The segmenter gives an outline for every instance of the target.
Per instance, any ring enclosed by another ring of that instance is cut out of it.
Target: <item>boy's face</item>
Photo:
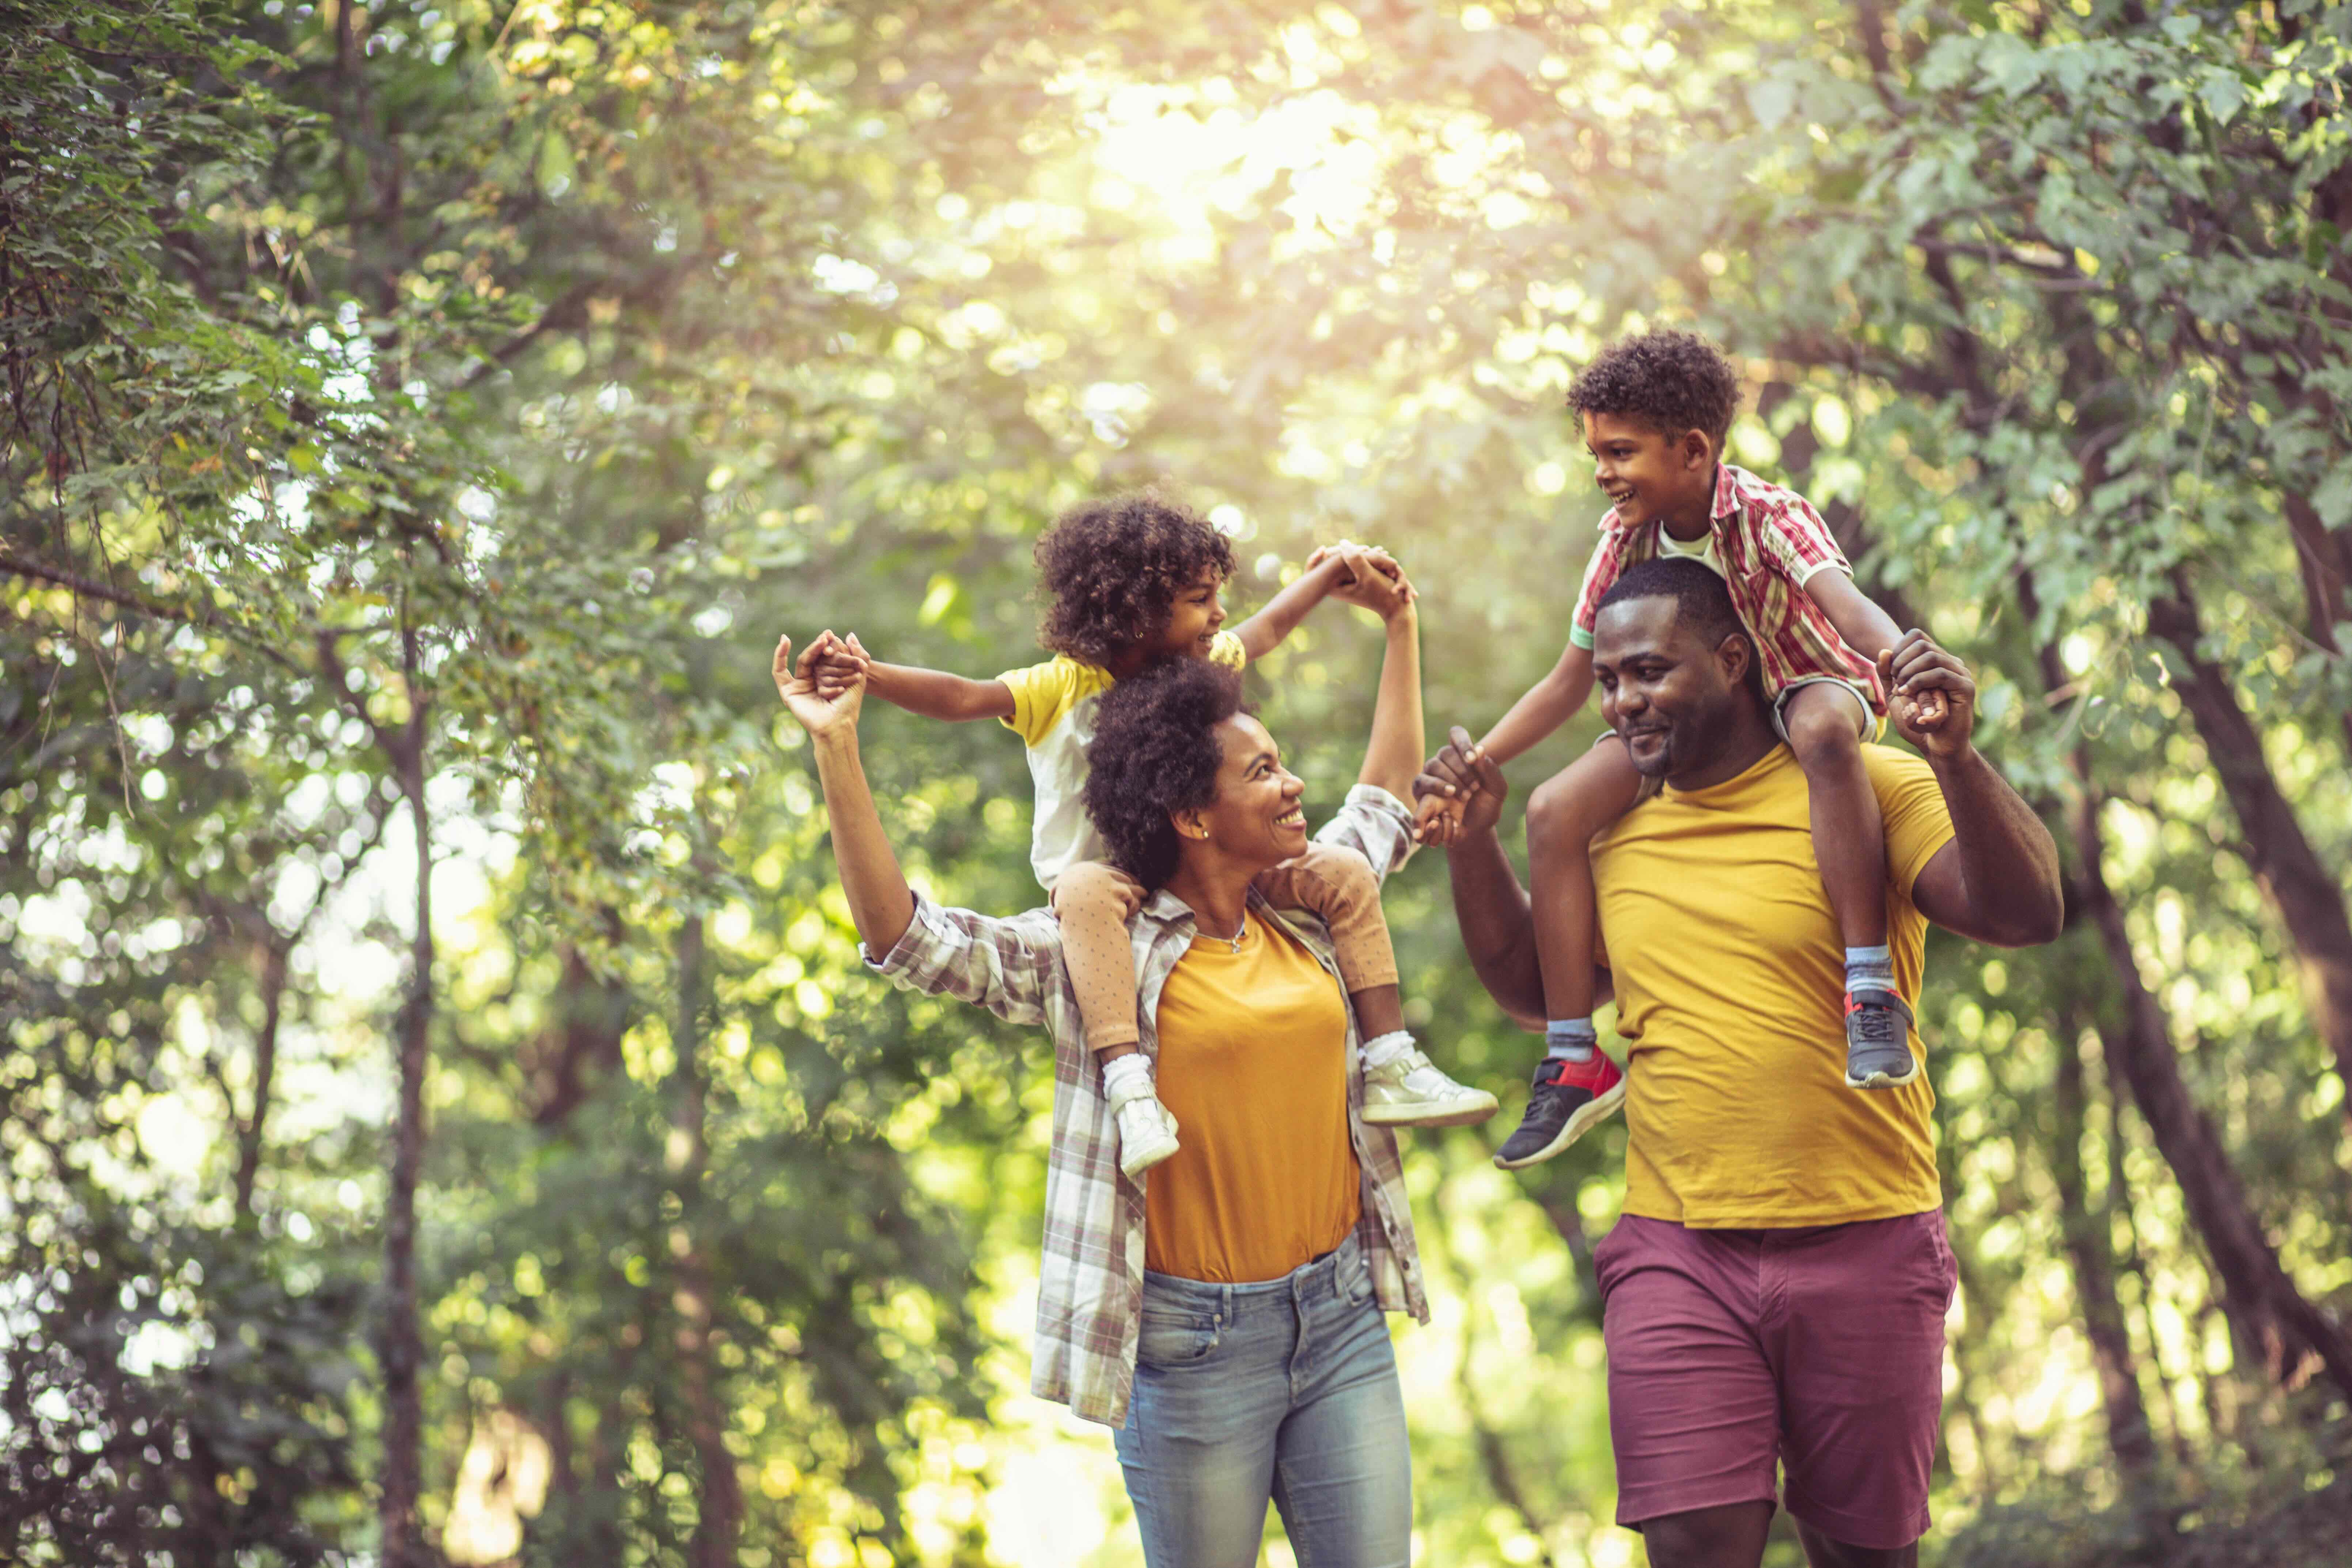
[[[1220,597],[1223,579],[1213,568],[1205,569],[1192,584],[1179,590],[1170,608],[1168,619],[1150,647],[1153,658],[1206,657],[1225,616]]]
[[[1596,463],[1596,483],[1612,499],[1619,522],[1633,528],[1654,521],[1699,525],[1706,521],[1717,460],[1712,440],[1696,429],[1670,437],[1636,416],[1588,412],[1582,416],[1586,444]]]

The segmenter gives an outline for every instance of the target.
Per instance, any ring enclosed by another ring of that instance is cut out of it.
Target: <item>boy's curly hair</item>
[[[1180,659],[1113,685],[1099,700],[1082,798],[1087,814],[1108,843],[1112,861],[1150,889],[1164,884],[1176,868],[1180,842],[1170,814],[1207,805],[1214,799],[1223,754],[1215,729],[1243,710],[1240,673],[1202,659]]]
[[[1186,505],[1147,492],[1087,501],[1066,510],[1038,541],[1034,549],[1041,592],[1047,602],[1038,637],[1045,648],[1102,666],[1164,627],[1178,595],[1211,569],[1225,579],[1236,566],[1226,538]]]
[[[1719,456],[1739,402],[1740,387],[1735,368],[1712,341],[1692,332],[1660,328],[1611,344],[1576,376],[1567,395],[1567,405],[1579,415],[1600,414],[1635,417],[1672,438],[1693,427],[1708,433]]]

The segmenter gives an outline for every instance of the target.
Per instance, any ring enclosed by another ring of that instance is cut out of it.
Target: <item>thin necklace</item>
[[[1241,924],[1233,936],[1212,934],[1209,939],[1224,942],[1228,945],[1230,952],[1236,955],[1241,952],[1244,941],[1247,933],[1247,917],[1245,911]]]

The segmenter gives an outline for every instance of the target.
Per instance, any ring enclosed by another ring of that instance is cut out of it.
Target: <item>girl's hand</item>
[[[1383,547],[1360,545],[1350,541],[1343,540],[1329,545],[1318,546],[1308,557],[1306,569],[1312,571],[1322,568],[1328,561],[1343,582],[1352,583],[1358,575],[1357,563],[1367,563],[1387,576],[1402,581],[1404,574],[1394,557]]]
[[[854,637],[845,644],[829,630],[822,633],[794,662],[790,637],[780,637],[772,664],[775,683],[785,707],[812,736],[819,741],[835,734],[855,734],[866,682],[866,658]]]
[[[1413,833],[1416,843],[1429,847],[1449,847],[1461,837],[1462,808],[1459,802],[1436,793],[1421,797],[1417,804]]]
[[[1394,560],[1383,552],[1344,542],[1328,548],[1345,576],[1329,589],[1328,596],[1371,611],[1387,622],[1413,602],[1417,593]]]
[[[823,638],[810,650],[815,660],[814,674],[819,696],[828,700],[837,698],[851,686],[865,679],[869,671],[870,658],[854,632],[845,642],[836,639],[827,642]]]
[[[1509,787],[1498,763],[1461,726],[1453,726],[1447,746],[1423,764],[1423,773],[1413,781],[1412,791],[1418,803],[1441,798],[1455,822],[1448,845],[1496,829]]]

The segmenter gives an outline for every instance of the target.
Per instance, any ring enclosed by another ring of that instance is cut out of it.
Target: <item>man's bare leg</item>
[[[1918,1559],[1917,1543],[1893,1550],[1857,1547],[1833,1540],[1799,1520],[1796,1526],[1811,1568],[1916,1568]]]
[[[1687,1511],[1643,1521],[1642,1531],[1652,1568],[1759,1568],[1774,1510],[1771,1502],[1758,1500]]]

